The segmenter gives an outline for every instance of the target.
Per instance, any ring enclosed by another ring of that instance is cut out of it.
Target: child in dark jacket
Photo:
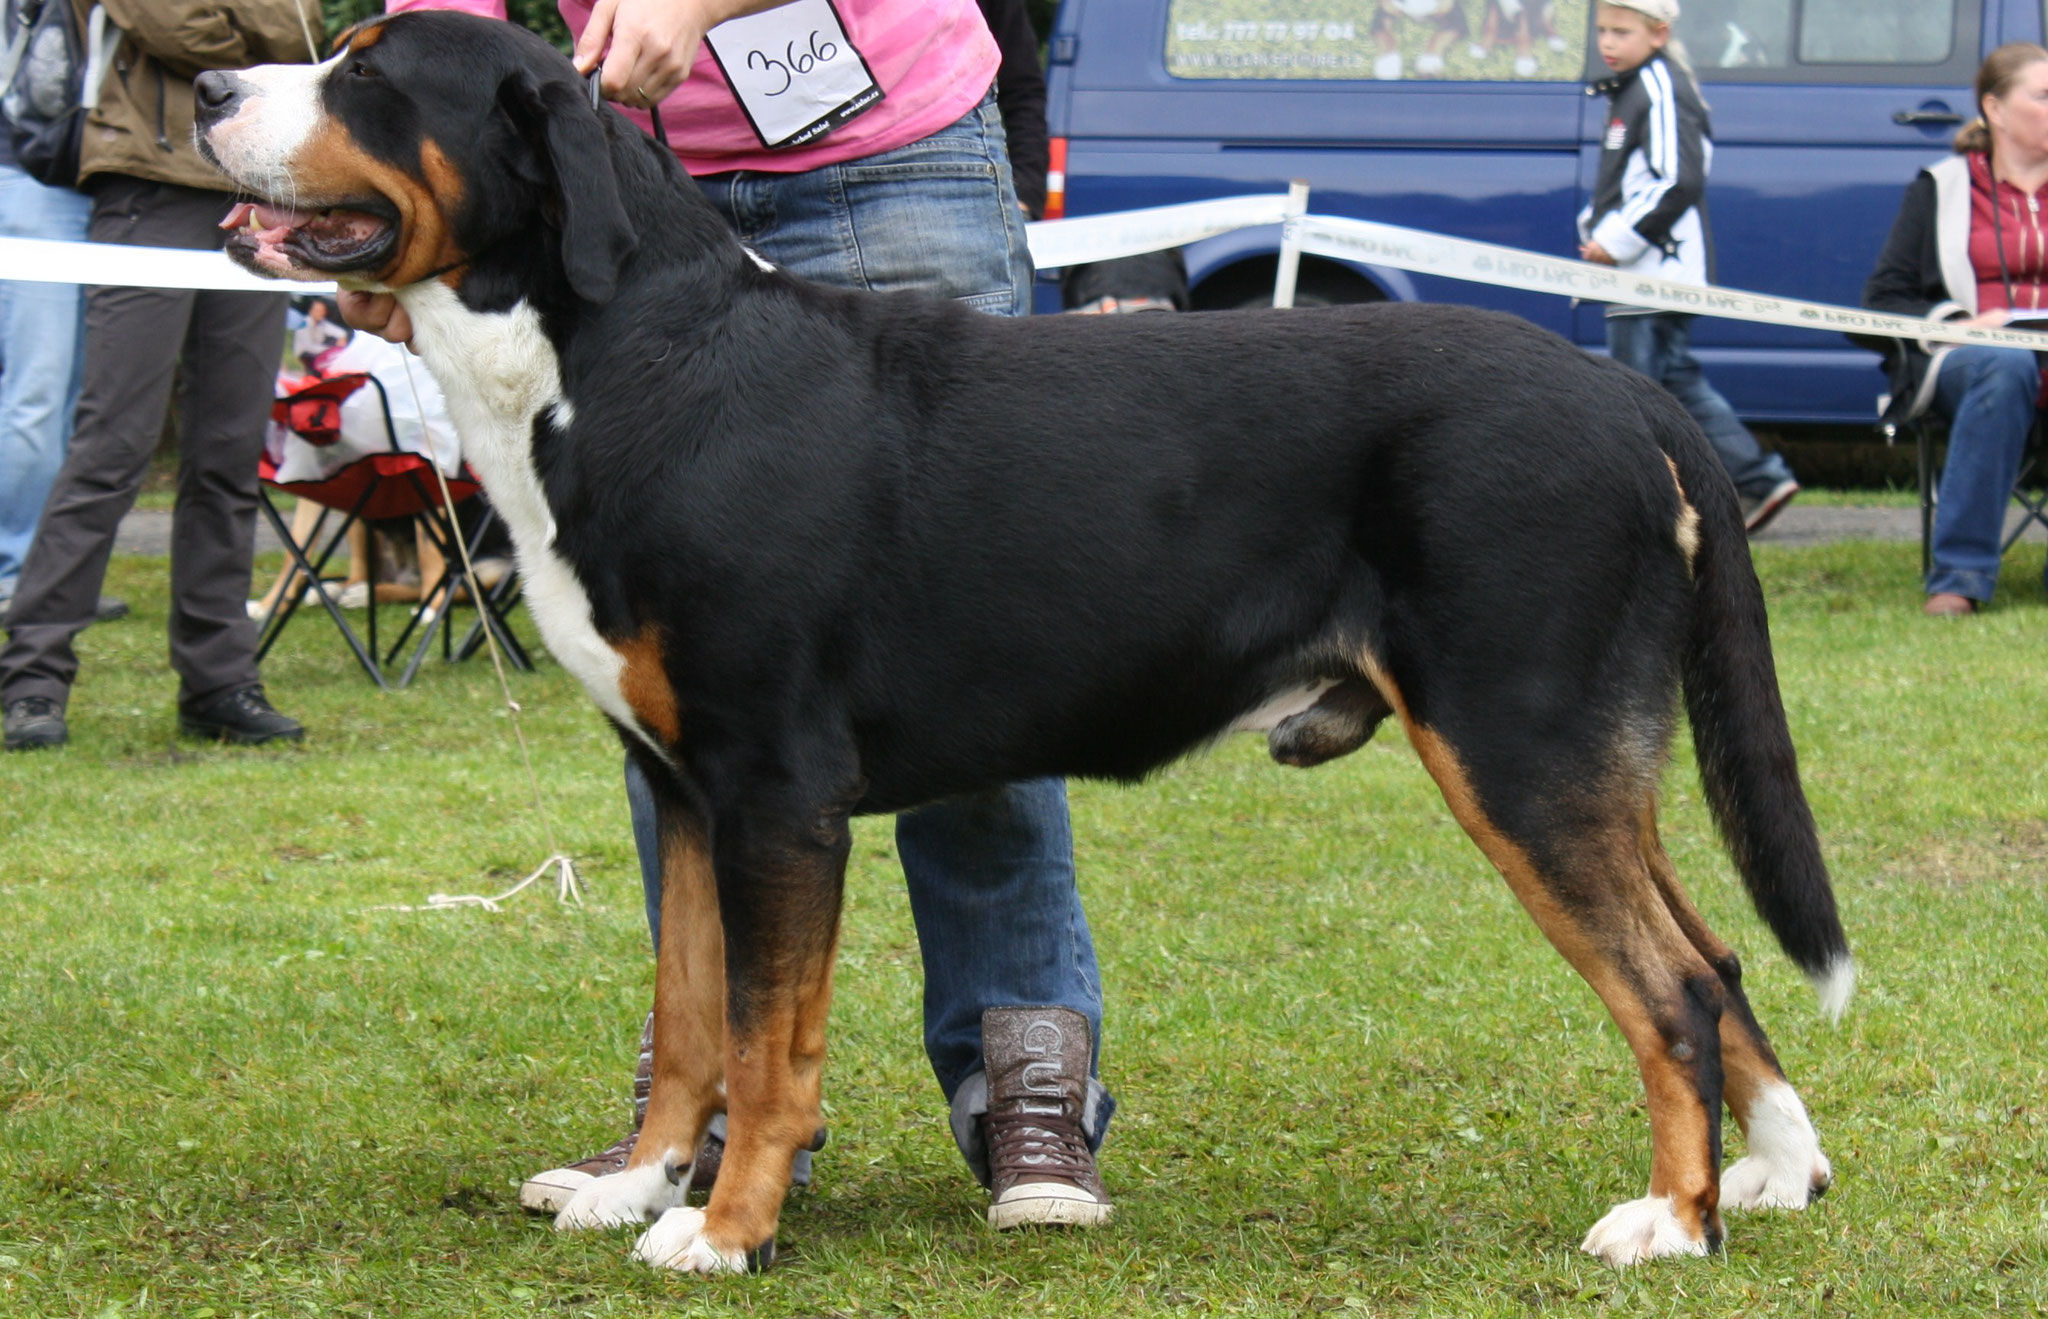
[[[1712,276],[1711,242],[1701,205],[1713,147],[1707,109],[1669,27],[1679,14],[1677,0],[1604,0],[1595,7],[1598,49],[1611,74],[1588,90],[1609,97],[1611,109],[1591,202],[1578,218],[1582,259],[1691,283],[1709,283]],[[1705,432],[1742,498],[1747,528],[1754,533],[1779,512],[1800,489],[1781,456],[1764,452],[1718,391],[1709,384],[1689,347],[1690,315],[1610,305],[1605,319],[1611,357],[1657,380],[1683,404]]]

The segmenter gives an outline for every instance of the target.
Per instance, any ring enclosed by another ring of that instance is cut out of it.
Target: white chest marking
[[[523,301],[508,313],[482,314],[466,309],[448,287],[432,281],[400,290],[397,295],[413,320],[415,345],[441,385],[464,452],[508,527],[515,545],[528,606],[551,653],[580,681],[599,708],[661,752],[626,702],[619,686],[624,660],[595,630],[590,599],[570,566],[554,549],[555,525],[531,456],[533,421],[546,408],[557,420],[574,415],[561,390],[559,363],[536,313]]]

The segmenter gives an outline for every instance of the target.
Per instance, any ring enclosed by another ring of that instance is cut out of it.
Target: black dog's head
[[[571,290],[590,302],[607,300],[638,240],[621,202],[612,156],[611,110],[594,110],[570,62],[540,38],[511,24],[457,13],[420,11],[372,21],[342,35],[331,58],[315,66],[276,65],[200,75],[196,85],[198,145],[241,189],[258,199],[231,212],[228,254],[259,274],[302,280],[337,278],[350,286],[392,289],[460,271],[481,254],[509,243],[542,241]]]

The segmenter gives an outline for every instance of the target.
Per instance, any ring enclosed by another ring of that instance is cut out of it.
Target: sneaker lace
[[[1012,1109],[986,1114],[984,1132],[989,1152],[991,1172],[997,1181],[1021,1174],[1046,1175],[1079,1182],[1093,1175],[1094,1159],[1077,1122],[1065,1115],[1051,1116]]]
[[[59,713],[59,703],[52,698],[36,697],[23,697],[10,705],[11,712],[20,717],[29,718],[39,718]]]
[[[606,1149],[583,1160],[579,1160],[575,1166],[581,1167],[608,1164],[623,1168],[634,1150],[639,1133],[637,1129],[626,1135]]]

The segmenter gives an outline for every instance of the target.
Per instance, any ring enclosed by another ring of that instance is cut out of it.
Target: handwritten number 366
[[[798,51],[793,40],[787,45],[784,59],[776,59],[758,50],[749,51],[746,62],[748,69],[758,68],[764,72],[780,72],[783,78],[782,86],[763,94],[771,96],[783,94],[792,84],[795,76],[809,73],[818,63],[831,61],[838,53],[837,45],[829,40],[822,40],[819,31],[813,30],[806,50]]]

